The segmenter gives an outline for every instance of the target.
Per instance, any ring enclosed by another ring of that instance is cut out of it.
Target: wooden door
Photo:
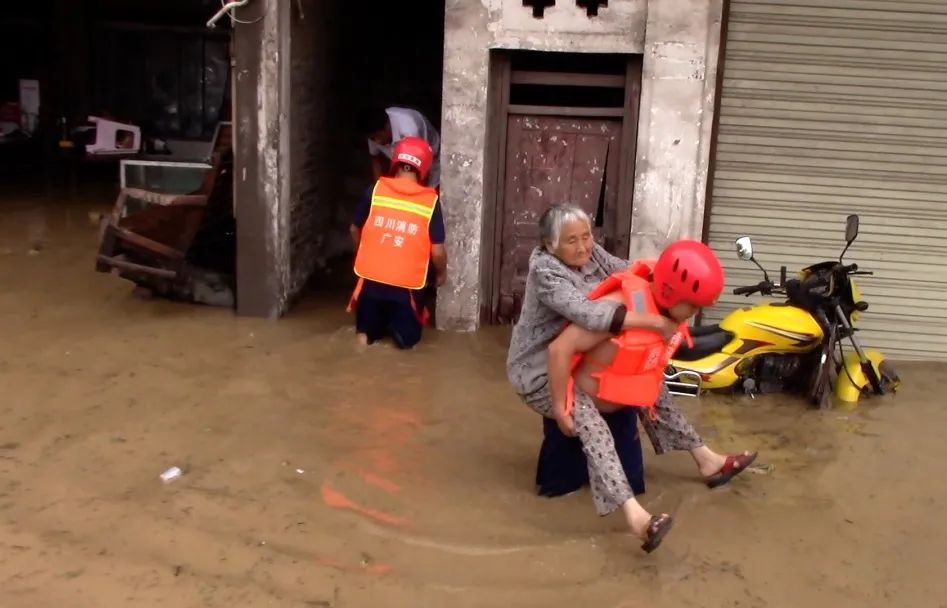
[[[620,231],[630,232],[630,226],[620,226],[617,211],[622,123],[619,119],[574,118],[551,116],[509,115],[507,127],[506,149],[499,249],[499,300],[496,320],[501,323],[513,322],[518,316],[524,291],[530,253],[540,242],[538,222],[543,212],[553,204],[568,202],[582,207],[592,218],[596,240],[618,256],[626,256],[628,251],[616,251]]]

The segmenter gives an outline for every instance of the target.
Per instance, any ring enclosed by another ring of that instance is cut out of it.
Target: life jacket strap
[[[348,304],[346,309],[347,313],[351,313],[353,311],[359,297],[364,286],[364,278],[359,277]]]

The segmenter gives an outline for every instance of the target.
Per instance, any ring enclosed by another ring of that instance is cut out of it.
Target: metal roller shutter
[[[735,307],[748,305],[747,299],[731,295],[732,287],[758,282],[758,269],[737,259],[732,243],[739,235],[751,235],[758,260],[777,278],[779,265],[786,265],[791,273],[810,263],[837,257],[843,246],[845,216],[856,212],[861,218],[860,237],[845,258],[877,275],[856,280],[870,308],[859,320],[861,342],[900,360],[947,360],[947,0],[731,0],[708,238],[727,269],[728,288],[719,305],[705,314],[706,322],[716,322]]]

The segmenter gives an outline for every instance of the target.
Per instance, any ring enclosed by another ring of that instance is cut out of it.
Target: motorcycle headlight
[[[854,302],[858,302],[861,301],[861,295],[856,283],[853,279],[850,279],[851,290]]]
[[[850,278],[850,286],[852,297],[853,302],[857,303],[861,301],[861,297],[860,292],[854,280]],[[853,325],[856,323],[860,315],[859,311],[854,308],[850,315],[850,320]]]

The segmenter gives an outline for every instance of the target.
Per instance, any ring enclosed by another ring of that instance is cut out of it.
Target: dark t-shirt
[[[366,280],[362,289],[361,296],[377,299],[391,300],[410,304],[410,290]],[[432,244],[441,244],[445,243],[446,233],[441,208],[440,198],[435,205],[429,224],[429,237]],[[361,229],[367,220],[370,212],[372,195],[374,186],[368,188],[356,207],[353,219],[353,224]]]

